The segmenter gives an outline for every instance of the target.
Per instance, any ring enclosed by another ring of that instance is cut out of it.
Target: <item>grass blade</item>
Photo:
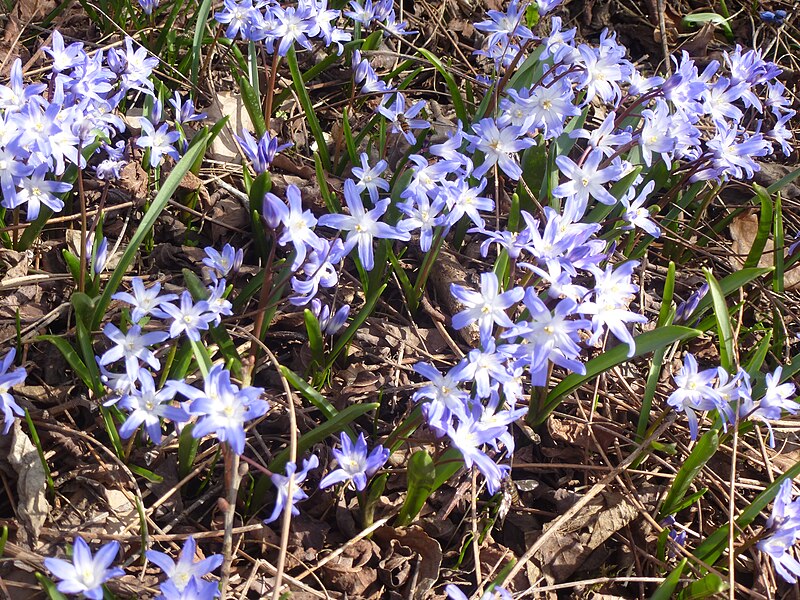
[[[714,313],[717,324],[720,347],[720,365],[732,374],[735,370],[735,359],[734,342],[729,311],[722,291],[719,284],[712,274],[710,270],[706,268],[705,273],[706,279],[709,285],[709,290],[712,300]]]
[[[308,122],[308,124],[317,143],[319,156],[323,167],[326,172],[331,172],[331,162],[326,141],[303,78],[299,68],[295,50],[292,46],[289,50],[286,56],[290,70],[294,87]]]
[[[661,521],[676,512],[690,486],[700,471],[715,454],[719,446],[719,431],[715,428],[705,433],[693,449],[691,453],[678,472],[659,512],[657,520]]]
[[[199,156],[205,152],[206,146],[205,142],[207,134],[199,134],[187,152],[176,165],[163,185],[138,227],[107,283],[95,309],[92,329],[98,329],[111,301],[111,297],[117,290],[127,269],[134,260],[140,247],[168,202],[179,186],[184,177]]]
[[[563,397],[600,374],[628,360],[628,346],[623,344],[610,350],[586,363],[586,373],[582,375],[575,373],[564,378],[547,396],[542,413],[535,416],[532,422],[533,427],[542,424],[553,410],[557,408]],[[671,325],[644,333],[635,338],[635,356],[640,356],[665,347],[675,342],[692,338],[701,335],[701,331],[685,327]]]

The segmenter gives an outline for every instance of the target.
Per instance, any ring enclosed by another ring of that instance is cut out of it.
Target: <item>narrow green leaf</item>
[[[67,597],[58,591],[55,584],[48,578],[40,572],[36,572],[35,577],[50,600],[68,600]]]
[[[751,524],[776,496],[782,483],[787,479],[793,479],[800,475],[800,462],[798,462],[772,483],[761,493],[755,499],[736,519],[736,526],[733,531],[737,534]],[[710,535],[697,547],[693,553],[698,559],[709,564],[714,564],[727,547],[730,530],[728,523],[721,526]]]
[[[726,297],[752,281],[773,270],[772,268],[744,268],[729,275],[718,281],[719,287],[724,297]],[[706,310],[712,306],[712,298],[710,294],[706,294],[699,302],[696,309],[690,316],[694,319],[698,319],[702,317]]]
[[[197,158],[205,152],[206,147],[203,140],[198,141],[198,137],[203,135],[199,134],[195,137],[194,144],[180,160],[167,178],[130,241],[118,264],[112,273],[97,304],[91,329],[98,329],[111,301],[111,296],[116,292],[129,265],[133,262],[140,247],[168,202],[179,186],[183,178]]]
[[[305,308],[304,313],[304,320],[310,348],[312,359],[318,368],[325,363],[324,342],[319,321],[311,310]]]
[[[259,139],[265,135],[267,128],[264,116],[261,112],[261,107],[259,102],[257,93],[250,84],[247,78],[243,76],[238,76],[238,82],[240,87],[240,91],[242,95],[242,101],[247,112],[250,117],[254,127],[256,136]]]
[[[128,464],[128,468],[132,471],[131,472],[144,478],[153,483],[163,483],[163,477],[147,469],[134,464]]]
[[[290,47],[286,57],[290,70],[295,91],[305,114],[308,124],[317,143],[317,148],[323,168],[327,172],[331,172],[331,163],[326,141],[303,78],[298,65],[296,53],[294,47]]]
[[[704,598],[715,597],[720,598],[724,592],[728,589],[728,582],[715,573],[709,573],[700,579],[691,583],[683,589],[677,597],[680,600],[700,600]]]
[[[753,187],[761,204],[761,209],[759,220],[758,229],[751,248],[744,265],[747,268],[757,267],[762,256],[772,228],[773,212],[773,201],[766,189],[759,185],[754,183]]]
[[[582,375],[575,373],[566,377],[555,387],[550,391],[546,399],[544,411],[533,420],[533,426],[542,424],[550,413],[557,408],[562,398],[601,373],[630,360],[628,353],[629,349],[626,344],[621,344],[586,363],[586,373]],[[670,325],[659,329],[643,333],[635,338],[634,356],[640,356],[667,346],[675,342],[695,337],[703,333],[698,330],[674,325]]]
[[[705,433],[700,439],[678,472],[659,512],[658,522],[675,513],[678,507],[695,478],[706,464],[715,454],[719,446],[719,430],[715,428]]]
[[[333,419],[338,413],[334,406],[319,392],[310,385],[291,370],[281,364],[280,371],[290,384],[293,387],[305,398],[321,411],[326,420]]]
[[[352,165],[356,165],[360,164],[357,152],[357,147],[353,137],[351,126],[349,120],[349,116],[347,108],[344,108],[342,122],[346,150]]]
[[[35,447],[42,467],[45,474],[46,483],[49,491],[52,494],[56,493],[49,466],[46,460],[44,450],[36,428],[30,416],[29,412],[26,407],[24,411],[24,418],[29,430],[29,436],[31,441]],[[0,548],[0,556],[2,556],[2,551]],[[7,536],[7,530],[3,533]],[[1,541],[5,545],[5,539]]]
[[[417,48],[418,52],[429,61],[444,79],[450,93],[450,97],[457,119],[464,123],[468,123],[469,119],[459,87],[452,74],[451,70],[447,68],[437,56],[428,50],[423,48]]]
[[[431,455],[426,450],[419,450],[409,458],[407,470],[407,495],[396,520],[395,525],[401,527],[410,524],[422,508],[433,490],[436,469]]]
[[[364,305],[345,331],[341,334],[329,355],[326,365],[326,369],[330,368],[338,357],[344,350],[360,327],[372,313],[377,302],[386,288],[388,284],[383,284],[370,295]]]
[[[717,324],[720,347],[720,364],[729,374],[733,374],[735,370],[734,340],[729,311],[722,291],[719,284],[709,269],[705,269],[705,275],[709,286],[709,290],[713,305],[714,313]]]
[[[659,586],[649,600],[669,600],[674,597],[674,593],[687,562],[687,558],[683,558],[680,562],[670,573]]]
[[[66,340],[59,336],[47,334],[43,335],[37,337],[37,341],[47,341],[53,344],[59,350],[75,373],[84,383],[89,389],[93,389],[93,382],[86,366],[74,348]]]
[[[197,12],[192,48],[192,54],[190,75],[191,81],[195,87],[198,83],[199,71],[202,51],[201,53],[207,20],[212,4],[212,0],[202,0]]]
[[[755,379],[759,372],[763,364],[770,349],[770,344],[773,334],[772,330],[766,330],[764,337],[758,344],[744,368],[752,380]]]
[[[180,480],[184,478],[191,472],[194,465],[199,445],[199,439],[193,437],[192,433],[194,428],[194,424],[190,423],[183,428],[180,434],[178,450],[179,466],[178,472]]]
[[[686,25],[693,25],[709,23],[709,22],[720,26],[730,42],[734,40],[733,33],[730,25],[727,19],[721,15],[711,12],[702,12],[683,16],[683,23]]]

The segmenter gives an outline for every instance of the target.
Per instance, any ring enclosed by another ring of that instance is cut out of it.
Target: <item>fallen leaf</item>
[[[15,420],[11,432],[10,448],[7,457],[9,463],[17,475],[17,491],[19,498],[17,506],[17,513],[23,526],[18,531],[18,542],[31,549],[35,547],[42,527],[50,512],[50,506],[46,497],[46,474],[37,450],[29,438],[22,430],[19,420]]]
[[[401,529],[385,526],[375,531],[374,538],[381,547],[384,556],[379,564],[379,576],[390,587],[401,593],[403,598],[414,600],[421,600],[426,597],[438,579],[442,558],[441,546],[418,526]]]
[[[254,133],[254,126],[240,95],[225,91],[219,91],[215,100],[206,110],[208,116],[207,121],[213,124],[218,122],[225,116],[229,117],[227,124],[216,138],[212,142],[210,150],[210,158],[221,161],[237,163],[241,162],[239,149],[233,134],[241,135],[242,130],[246,130],[250,133]]]
[[[732,252],[729,256],[729,262],[734,269],[741,269],[755,241],[758,231],[759,215],[751,212],[739,215],[732,220],[729,229],[732,240]],[[774,256],[775,250],[772,238],[768,239],[765,245],[758,262],[758,267],[774,267]],[[800,268],[796,267],[784,272],[784,286],[786,290],[794,290],[800,288]]]
[[[347,546],[341,554],[324,565],[321,570],[321,578],[326,586],[354,597],[363,597],[367,589],[378,580],[377,569],[368,565],[379,552],[378,546],[370,540],[363,539]]]
[[[602,545],[615,533],[633,521],[639,514],[639,509],[621,495],[612,491],[607,491],[589,503],[578,516],[554,535],[550,536],[532,559],[528,575],[532,584],[543,576],[549,585],[567,580],[577,570],[582,567],[593,551]],[[655,492],[651,494],[643,493],[639,499],[645,506],[654,506],[659,494]],[[569,494],[559,509],[566,510],[563,505],[575,503],[577,495]],[[542,532],[530,532],[525,542],[531,545]]]

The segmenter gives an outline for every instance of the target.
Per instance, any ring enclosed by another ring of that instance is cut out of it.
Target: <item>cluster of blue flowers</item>
[[[113,541],[103,546],[93,556],[89,545],[78,535],[74,540],[72,550],[72,562],[56,558],[45,558],[44,565],[59,581],[56,588],[63,594],[81,594],[92,600],[101,600],[104,596],[103,585],[111,579],[123,576],[125,572],[120,567],[111,567],[119,551],[119,542]],[[164,553],[152,550],[146,552],[147,558],[161,569],[168,578],[159,585],[161,593],[156,600],[212,600],[220,595],[218,583],[202,579],[221,565],[223,559],[222,555],[217,554],[195,562],[196,543],[191,536],[185,542],[177,563]]]
[[[206,249],[207,257],[204,261],[211,279],[207,299],[195,301],[186,289],[180,295],[161,292],[159,282],[146,289],[140,277],[132,280],[132,292],[118,292],[113,298],[131,306],[131,326],[124,332],[111,323],[104,325],[103,333],[113,344],[98,360],[106,384],[113,393],[105,405],[116,404],[130,414],[119,430],[122,438],[130,438],[142,424],[146,434],[156,445],[162,440],[162,422],[170,421],[178,425],[197,419],[193,434],[197,439],[213,433],[239,455],[244,451],[245,441],[244,423],[266,414],[269,404],[261,399],[264,389],[251,386],[240,387],[232,383],[230,372],[220,365],[214,365],[204,378],[202,391],[181,380],[168,380],[157,391],[152,371],[157,372],[162,365],[153,348],[170,338],[186,337],[190,341],[199,342],[203,331],[221,323],[222,318],[232,314],[232,306],[227,296],[230,292],[225,277],[237,271],[242,261],[242,252],[226,244],[221,253],[211,248]],[[125,371],[117,373],[108,372],[106,366],[122,361]],[[165,322],[166,329],[151,330],[153,323]],[[173,399],[179,394],[188,400],[176,405]],[[144,334],[143,326],[146,321],[149,330]]]
[[[790,155],[792,105],[777,77],[781,70],[757,51],[737,47],[701,70],[686,53],[674,61],[675,73],[667,78],[642,76],[613,34],[603,31],[596,46],[575,42],[576,33],[552,16],[548,36],[526,25],[526,3],[512,0],[506,11],[492,11],[475,28],[487,35],[481,54],[496,73],[534,59],[533,79],[501,91],[496,113],[472,123],[458,122],[446,140],[423,144],[431,130],[427,103],[400,91],[356,50],[352,57],[353,81],[362,94],[381,97],[375,109],[392,135],[419,149],[403,162],[406,173],[396,211],[390,210],[389,180],[397,176],[383,158],[364,151],[343,188],[344,212],[317,217],[303,205],[300,189],[290,184],[284,200],[269,192],[263,199],[263,217],[292,270],[290,304],[311,307],[325,333],[333,336],[348,320],[350,307],[325,303],[319,291],[336,289],[343,263],[351,254],[367,272],[375,268],[374,240],[417,241],[424,252],[460,225],[479,240],[484,258],[495,248],[508,256],[512,275],[506,283],[493,271],[482,272],[478,291],[453,283],[450,293],[464,308],[452,317],[454,329],[475,329],[476,347],[444,373],[430,363],[417,363],[413,370],[428,381],[414,394],[430,429],[460,451],[467,467],[477,467],[493,494],[510,469],[494,456],[515,451],[510,425],[524,415],[531,386],[547,387],[553,367],[584,374],[583,350],[617,340],[635,354],[633,327],[648,320],[634,310],[636,261],[619,262],[615,247],[602,238],[603,226],[586,218],[599,204],[617,208],[614,226],[658,237],[661,231],[648,205],[657,189],[651,170],[658,163],[687,182],[752,178],[762,158],[778,150]],[[152,169],[187,149],[184,125],[201,118],[190,101],[170,100],[176,116],[166,121],[150,77],[157,61],[127,38],[124,48],[88,54],[79,42],[68,46],[56,31],[47,52],[54,62],[47,83],[23,84],[20,60],[14,64],[9,85],[0,86],[0,185],[5,209],[27,205],[27,219],[36,219],[43,205],[58,213],[72,184],[60,180],[69,164],[88,166],[81,153],[99,138],[106,139],[92,159],[98,179],[116,178],[127,159],[124,142],[112,143],[125,128],[117,113],[131,90],[153,97],[136,141]],[[205,300],[165,292],[134,277],[130,290],[113,296],[130,307],[130,325],[105,324],[103,332],[112,345],[97,359],[113,403],[129,413],[119,432],[126,439],[141,429],[155,444],[161,443],[164,423],[194,423],[193,437],[213,435],[237,454],[245,452],[245,424],[268,413],[263,388],[236,385],[223,365],[213,365],[197,387],[172,379],[157,387],[160,344],[178,337],[198,344],[206,331],[233,313],[226,278],[239,269],[243,254],[228,245],[221,251],[206,249],[210,279]],[[300,0],[292,7],[273,1],[227,0],[215,17],[228,37],[249,40],[282,57],[295,47],[313,50],[315,42],[340,53],[352,34],[338,24],[349,18],[355,29],[381,27],[387,36],[412,34],[396,17],[391,0],[352,0],[345,11],[328,9],[327,0]],[[701,370],[689,354],[668,403],[687,415],[693,440],[699,431],[696,411],[717,410],[726,426],[746,417],[768,422],[798,410],[792,384],[780,384],[781,370],[767,376],[767,393],[756,403],[745,371]],[[559,180],[543,190],[553,201],[536,214],[521,210],[518,226],[495,229],[484,218],[497,207],[484,190],[523,179],[522,157],[540,147],[555,147],[569,149],[553,159]],[[119,547],[109,543],[93,557],[83,539],[76,538],[73,564],[48,558],[62,592],[101,598],[103,582],[122,573],[111,566]],[[362,433],[355,441],[342,433],[336,468],[320,481],[321,489],[343,482],[362,492],[387,459],[389,451],[378,444],[371,452]],[[220,564],[216,558],[194,564],[194,542],[189,540],[177,565],[160,552],[147,555],[171,577],[162,587],[163,598],[216,597],[215,586],[201,578]],[[302,487],[320,460],[314,456],[270,476],[278,494],[270,522],[308,496]],[[794,545],[796,528],[784,535],[796,512],[790,490],[783,494],[771,546],[763,547],[787,573],[800,574],[800,568],[778,549]],[[258,139],[242,131],[242,150],[257,174],[268,170],[277,153],[289,147],[268,134]],[[6,433],[21,409],[7,391],[24,380],[25,369],[10,370],[14,351],[4,358],[0,379]],[[539,16],[552,12],[561,0],[536,0]],[[94,269],[105,263],[106,246],[99,242]],[[614,191],[614,184],[628,178],[624,191]],[[678,316],[689,317],[693,308],[687,304]],[[148,15],[158,2],[142,2]],[[518,286],[518,269],[530,276]],[[599,126],[589,126],[591,109]],[[451,598],[462,593],[450,585]]]
[[[646,204],[655,191],[655,181],[646,174],[658,161],[690,181],[750,178],[759,168],[757,160],[772,153],[776,147],[789,154],[791,134],[785,125],[794,115],[782,84],[775,79],[781,70],[755,50],[737,48],[700,70],[686,53],[675,64],[675,74],[667,79],[640,75],[613,34],[604,31],[597,46],[575,43],[575,29],[563,29],[559,16],[550,18],[550,34],[541,38],[525,25],[525,5],[513,0],[505,11],[492,11],[476,28],[488,36],[481,54],[493,60],[498,71],[517,63],[516,52],[538,52],[538,80],[503,92],[497,117],[486,117],[473,124],[459,122],[448,140],[428,146],[425,153],[408,155],[409,180],[400,193],[400,218],[388,219],[389,164],[364,152],[343,187],[347,213],[316,216],[304,208],[298,187],[288,187],[287,202],[267,193],[263,211],[267,224],[276,230],[278,243],[291,251],[293,304],[313,303],[315,313],[336,324],[326,330],[331,334],[347,320],[347,306],[335,311],[317,298],[320,288],[335,288],[342,259],[355,250],[364,270],[374,268],[374,239],[409,241],[413,235],[424,252],[465,218],[474,226],[468,232],[485,238],[480,249],[485,257],[493,245],[504,251],[514,266],[529,271],[545,288],[502,287],[495,273],[483,273],[479,292],[454,284],[451,293],[466,308],[452,318],[455,329],[477,326],[480,345],[444,374],[430,364],[418,364],[414,369],[430,382],[414,394],[414,400],[423,401],[427,424],[461,451],[468,466],[476,465],[487,478],[487,489],[495,491],[508,468],[499,466],[483,451],[486,446],[514,451],[508,426],[526,411],[515,406],[526,396],[525,385],[546,386],[552,365],[583,374],[582,347],[603,343],[610,335],[636,351],[630,325],[648,321],[628,307],[639,289],[632,281],[638,262],[613,263],[614,249],[599,237],[601,225],[584,221],[596,203],[622,207],[617,226],[658,237],[661,232]],[[533,147],[567,139],[580,150],[575,157],[560,155],[553,159],[563,179],[550,191],[561,203],[560,211],[546,206],[538,217],[521,210],[521,228],[500,230],[488,227],[483,215],[495,209],[494,200],[484,195],[489,179],[502,175],[512,181],[521,179],[520,154]],[[296,28],[281,29],[273,7],[228,2],[216,18],[229,26],[226,35],[264,42],[268,50],[284,54],[295,41],[307,49],[316,35],[330,46],[316,15],[323,7],[300,2],[289,19]],[[426,101],[410,99],[377,74],[367,58],[353,52],[354,81],[362,93],[383,96],[375,111],[386,120],[390,132],[413,145],[427,135]],[[357,4],[343,14],[363,26],[394,19],[388,2]],[[264,170],[281,147],[268,135],[258,142],[245,135],[247,158]],[[591,105],[605,107],[599,127],[580,127]],[[690,416],[709,405],[693,398],[672,401]],[[610,187],[637,169],[642,171],[622,193],[611,194]],[[347,235],[332,239],[320,236],[317,226],[332,228]],[[743,381],[742,375],[729,382],[716,375],[717,387],[736,386]],[[537,2],[539,15],[545,15],[560,2]]]
[[[676,388],[666,402],[677,411],[685,413],[689,422],[691,439],[697,439],[699,427],[696,411],[717,410],[724,427],[739,420],[749,419],[758,420],[766,425],[770,433],[769,445],[774,447],[774,436],[770,421],[779,420],[784,412],[792,415],[800,413],[800,405],[795,399],[795,385],[790,382],[781,383],[782,377],[782,367],[777,367],[773,373],[766,374],[766,390],[760,399],[752,398],[752,388],[750,375],[740,367],[733,376],[722,367],[698,370],[698,363],[692,354],[687,353],[682,368],[674,377]]]
[[[127,159],[124,140],[113,142],[126,128],[118,112],[130,91],[153,95],[154,87],[150,77],[159,60],[148,56],[144,48],[136,48],[130,38],[125,39],[124,47],[87,53],[80,41],[67,45],[59,32],[53,31],[52,46],[43,50],[53,59],[47,83],[24,84],[21,60],[13,62],[9,84],[0,86],[0,188],[3,207],[13,210],[26,205],[26,219],[37,219],[43,205],[56,214],[64,208],[63,195],[72,190],[72,183],[61,180],[69,163],[85,169],[88,161],[83,152],[99,139],[105,140],[91,157],[98,179],[117,178]],[[141,118],[143,134],[136,142],[141,148],[151,148],[151,166],[157,166],[165,154],[178,158],[178,152],[172,145],[181,135],[176,131],[167,132],[168,124],[162,123],[158,128],[146,118]],[[187,110],[177,97],[179,108],[175,124],[180,121],[181,110]],[[157,114],[160,119],[160,106],[157,102]]]
[[[766,523],[766,535],[756,543],[757,548],[770,556],[776,571],[784,580],[790,583],[796,583],[800,575],[800,562],[793,556],[792,549],[800,539],[800,498],[792,500],[792,479],[787,479],[782,482],[774,503],[772,513]]]

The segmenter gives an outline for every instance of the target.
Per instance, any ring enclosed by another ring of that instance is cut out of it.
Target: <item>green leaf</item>
[[[758,344],[745,366],[745,371],[747,372],[751,379],[755,379],[759,373],[762,366],[770,349],[770,343],[772,339],[773,330],[767,330],[764,337]]]
[[[729,42],[734,40],[732,29],[727,19],[721,15],[711,12],[702,12],[683,16],[683,25],[695,25],[709,23],[709,22],[720,26],[724,32]]]
[[[562,398],[601,373],[630,360],[628,344],[621,344],[586,363],[586,373],[582,375],[574,373],[566,377],[550,391],[547,396],[543,412],[535,417],[532,423],[533,427],[542,424],[550,413],[557,408]],[[675,342],[695,337],[703,333],[698,330],[679,326],[672,325],[643,333],[635,338],[634,356],[640,356],[667,346]]]
[[[324,342],[318,318],[310,309],[304,309],[304,320],[313,362],[314,362],[317,368],[325,363]]]
[[[733,273],[718,281],[719,287],[724,297],[726,297],[752,281],[773,270],[770,266],[767,268],[744,268]],[[707,309],[712,306],[712,298],[710,294],[706,294],[699,302],[694,312],[690,315],[693,320],[701,318]]]
[[[762,255],[772,228],[773,212],[773,201],[766,189],[754,182],[753,186],[760,201],[761,205],[761,210],[757,232],[744,266],[748,268],[757,267]]]
[[[180,480],[184,478],[191,472],[194,465],[199,445],[199,439],[194,438],[192,434],[194,427],[194,423],[190,423],[182,429],[179,439],[178,453],[179,461],[179,468],[178,472]]]
[[[280,371],[290,384],[293,387],[305,398],[321,411],[326,420],[333,419],[338,413],[334,406],[319,392],[310,385],[291,370],[281,364]]]
[[[35,572],[35,577],[50,600],[68,600],[67,597],[58,591],[55,584],[48,578],[41,573]]]
[[[293,45],[287,53],[286,57],[290,70],[295,91],[305,114],[308,125],[317,143],[317,148],[323,168],[327,172],[331,172],[331,163],[326,141],[315,110],[303,78],[298,65],[296,53]]]
[[[705,274],[713,304],[714,313],[717,324],[718,334],[720,345],[720,364],[729,374],[733,374],[735,370],[734,340],[729,311],[722,291],[719,284],[709,269],[705,269]]]
[[[74,348],[66,340],[59,336],[47,334],[43,335],[37,337],[37,341],[47,341],[53,344],[59,350],[75,373],[84,383],[89,389],[93,389],[93,382],[86,366]]]
[[[144,478],[153,483],[163,483],[163,477],[145,468],[132,464],[128,464],[128,468],[132,471],[131,472]]]
[[[450,97],[457,119],[464,123],[469,123],[469,118],[458,85],[455,80],[450,69],[448,69],[436,55],[429,51],[423,48],[418,48],[417,51],[431,63],[444,79],[450,93]]]
[[[355,334],[372,312],[376,304],[382,293],[386,288],[388,284],[383,284],[372,293],[345,331],[341,334],[328,357],[325,369],[330,369],[334,362],[347,346]]]
[[[800,475],[800,461],[790,468],[773,482],[761,493],[751,503],[736,519],[735,534],[738,538],[738,532],[743,530],[752,523],[774,498],[777,494],[782,483],[787,479],[793,479]],[[721,526],[710,535],[697,547],[693,553],[698,559],[708,564],[714,564],[727,547],[730,530],[730,525],[727,523]]]
[[[677,598],[680,600],[698,600],[710,597],[722,597],[723,592],[728,589],[728,583],[715,573],[709,573],[700,579],[691,583],[681,591]]]
[[[134,260],[142,243],[148,235],[158,218],[179,186],[184,176],[189,170],[196,159],[204,153],[206,148],[203,134],[198,134],[195,138],[193,145],[175,166],[159,191],[135,232],[118,264],[112,273],[97,304],[91,329],[98,329],[111,301],[111,297],[116,291],[120,284],[127,269]],[[198,142],[198,136],[202,138]]]
[[[719,446],[719,430],[715,427],[703,435],[679,470],[675,478],[660,510],[657,520],[660,521],[675,513],[695,478],[705,465],[715,454]]]
[[[378,409],[380,405],[376,403],[353,404],[338,413],[331,419],[301,436],[297,444],[297,452],[298,456],[315,444],[323,440],[327,437],[341,432],[354,420],[370,411]],[[286,448],[278,454],[268,467],[271,472],[282,472],[289,458],[290,450]]]
[[[674,597],[674,592],[680,580],[683,571],[687,563],[687,559],[683,558],[680,562],[662,582],[651,597],[650,600],[669,600]]]
[[[422,508],[433,490],[436,471],[433,459],[427,451],[419,450],[412,455],[408,462],[407,473],[407,495],[396,520],[395,524],[400,527],[410,524]]]
[[[247,78],[243,76],[239,76],[238,81],[242,97],[242,101],[246,110],[252,121],[255,130],[256,138],[259,139],[267,133],[267,128],[264,116],[261,112],[261,108],[256,91],[251,85]]]
[[[346,150],[352,165],[356,165],[360,164],[357,151],[357,147],[353,137],[351,126],[349,120],[349,116],[347,108],[344,108],[342,122]]]
[[[213,0],[202,0],[197,12],[192,48],[192,55],[190,75],[191,81],[194,86],[198,84],[199,71],[201,56],[201,50],[207,21]]]

